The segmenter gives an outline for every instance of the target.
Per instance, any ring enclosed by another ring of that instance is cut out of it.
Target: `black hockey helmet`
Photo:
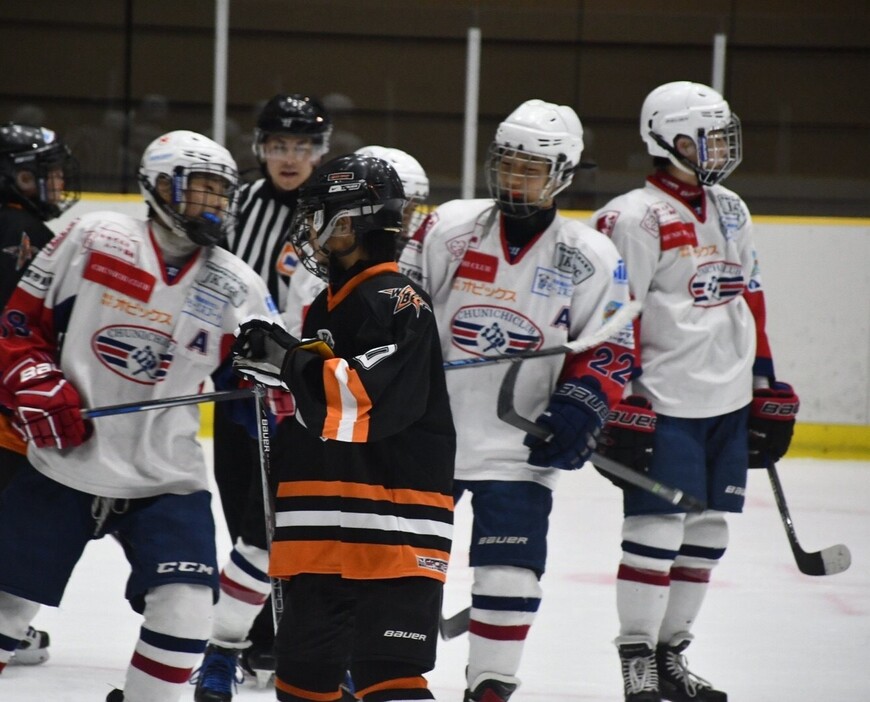
[[[395,259],[396,239],[402,231],[403,211],[406,200],[402,182],[393,166],[381,159],[351,154],[335,158],[317,168],[307,182],[300,189],[298,204],[291,227],[291,239],[305,268],[324,279],[328,278],[328,265],[315,257],[316,250],[312,238],[316,241],[317,249],[331,258],[332,254],[326,245],[340,219],[349,217],[357,240],[356,245],[362,244],[371,261],[389,261]]]
[[[277,94],[267,102],[258,116],[254,133],[253,149],[258,160],[263,161],[260,146],[270,134],[284,134],[293,136],[310,138],[321,154],[329,150],[329,141],[333,128],[331,118],[319,100],[310,96],[294,93],[294,94]]]
[[[78,162],[72,155],[68,147],[49,129],[9,122],[0,126],[0,202],[15,202],[29,209],[44,221],[56,218],[80,199],[80,174]],[[59,169],[63,178],[63,185],[61,190],[50,176]],[[24,172],[29,173],[32,180],[32,187],[26,187],[21,177]]]

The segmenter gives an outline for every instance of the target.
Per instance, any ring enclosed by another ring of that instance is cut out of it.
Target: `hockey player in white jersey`
[[[581,121],[572,108],[537,100],[525,101],[499,125],[487,159],[487,180],[492,199],[456,200],[437,207],[406,246],[399,267],[431,294],[446,360],[508,355],[517,351],[554,346],[598,330],[614,312],[630,299],[623,264],[613,244],[583,223],[561,216],[554,198],[570,184],[583,148]],[[582,468],[612,404],[616,403],[633,368],[633,337],[630,325],[591,351],[566,357],[552,356],[526,361],[516,385],[516,408],[553,433],[548,443],[497,419],[497,394],[506,363],[452,371],[446,374],[458,437],[455,498],[472,491],[474,518],[469,561],[474,570],[465,702],[505,702],[519,685],[518,671],[526,636],[541,602],[542,592],[539,582],[546,566],[546,540],[553,490],[561,471]]]
[[[264,282],[244,262],[214,245],[232,224],[236,166],[228,151],[203,135],[175,130],[155,140],[144,152],[139,171],[140,188],[150,210],[146,221],[111,212],[93,212],[75,221],[36,255],[4,310],[0,342],[0,401],[14,413],[15,423],[27,441],[29,465],[18,472],[0,497],[0,667],[5,665],[40,603],[58,607],[71,573],[88,541],[111,533],[121,542],[132,568],[125,595],[143,622],[122,689],[108,693],[110,702],[170,702],[178,700],[211,632],[212,608],[219,592],[215,537],[205,460],[197,438],[200,417],[196,405],[109,416],[91,422],[83,419],[81,409],[194,394],[226,362],[236,327],[252,314],[279,319]]]
[[[429,194],[429,181],[425,171],[417,159],[400,149],[375,145],[369,145],[356,150],[357,155],[382,159],[391,165],[400,176],[407,199],[407,203],[404,209],[402,234],[397,238],[397,256],[401,252],[410,236],[415,232],[422,222],[427,212],[427,201]],[[325,288],[325,282],[302,266],[296,269],[287,297],[287,306],[281,312],[287,329],[296,336],[300,335],[305,312],[315,298]]]
[[[640,132],[656,167],[644,187],[615,198],[593,216],[597,228],[611,237],[626,262],[632,296],[644,304],[638,335],[639,372],[631,384],[634,394],[621,403],[602,433],[599,451],[707,502],[707,511],[692,515],[636,489],[625,487],[622,556],[617,574],[618,645],[626,702],[725,702],[727,695],[690,671],[683,652],[692,640],[692,628],[706,594],[711,574],[729,544],[726,514],[743,510],[748,465],[761,468],[783,456],[789,446],[799,400],[789,385],[777,382],[764,326],[764,300],[749,211],[740,197],[720,184],[739,164],[741,157],[741,124],[721,95],[705,85],[683,81],[664,84],[648,94],[641,111]]]

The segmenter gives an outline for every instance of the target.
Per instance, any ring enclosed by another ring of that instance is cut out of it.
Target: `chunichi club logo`
[[[541,330],[525,316],[509,308],[484,305],[460,307],[451,321],[451,337],[453,345],[471,354],[479,356],[495,356],[516,354],[521,351],[534,350],[541,348],[543,337]]]
[[[102,364],[115,373],[131,381],[148,385],[155,384],[164,378],[172,361],[173,355],[171,351],[173,344],[171,337],[161,332],[144,327],[131,325],[111,325],[96,332],[92,340],[92,348]]]

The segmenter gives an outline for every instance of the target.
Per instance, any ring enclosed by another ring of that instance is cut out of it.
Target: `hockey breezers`
[[[593,452],[589,460],[602,470],[638,488],[642,489],[690,512],[700,512],[706,509],[705,503],[699,499],[680,490],[668,486],[600,454]],[[499,390],[497,405],[497,416],[503,421],[539,438],[548,440],[551,436],[545,428],[518,414],[515,409],[513,399],[515,385],[522,361],[515,361],[506,373]]]
[[[786,502],[782,486],[773,460],[769,460],[767,470],[774,496],[796,564],[801,573],[814,576],[831,575],[847,570],[851,564],[851,555],[849,549],[843,544],[834,545],[815,552],[806,552],[800,546]]]

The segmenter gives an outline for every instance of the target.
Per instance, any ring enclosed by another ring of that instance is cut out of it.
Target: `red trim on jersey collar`
[[[706,219],[706,194],[703,187],[684,183],[672,177],[665,170],[658,170],[647,177],[647,181],[680,201],[693,212],[699,221],[703,223]],[[700,205],[700,214],[698,211],[696,203]]]
[[[327,308],[330,312],[355,289],[359,285],[370,278],[385,272],[399,272],[398,264],[395,262],[385,262],[367,268],[359,273],[344,284],[334,296],[331,287],[328,288],[327,297]]]
[[[154,236],[150,221],[148,227],[149,236],[154,250],[157,257],[161,278],[166,285],[170,286],[178,283],[197,260],[201,254],[202,247],[198,247],[191,256],[179,270],[174,279],[170,282],[167,277],[166,264],[164,260],[163,253]]]

